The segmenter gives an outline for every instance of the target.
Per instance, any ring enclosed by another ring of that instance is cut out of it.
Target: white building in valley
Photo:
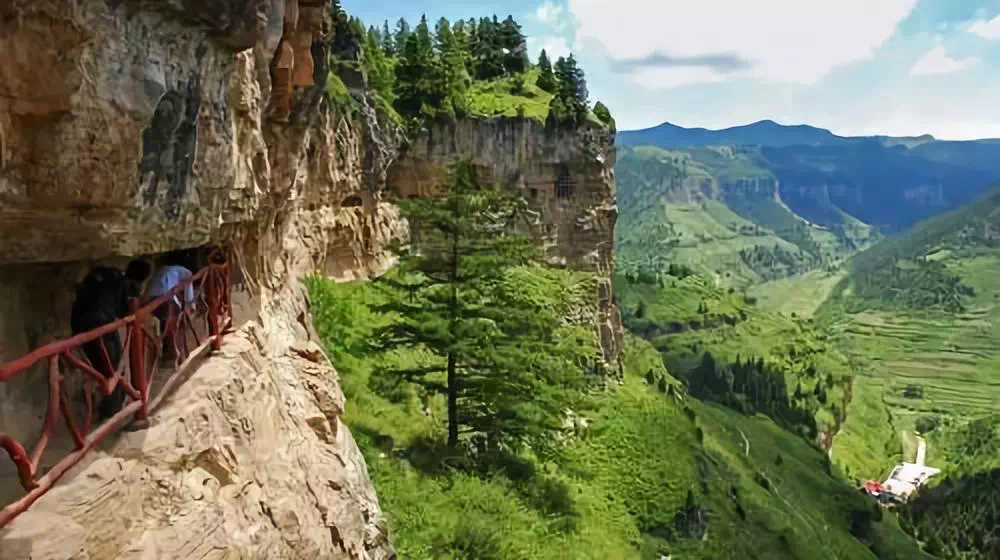
[[[894,495],[905,501],[910,497],[915,490],[924,484],[932,477],[940,473],[940,469],[914,463],[903,463],[896,466],[882,485],[885,491]]]

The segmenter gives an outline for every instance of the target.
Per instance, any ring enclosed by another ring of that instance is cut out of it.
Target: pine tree
[[[394,43],[398,53],[402,52],[408,39],[412,33],[409,24],[405,19],[402,18],[397,21],[394,37]]]
[[[529,63],[527,55],[526,39],[521,30],[521,26],[510,15],[498,26],[496,47],[502,52],[504,71],[509,75],[521,73],[527,69]]]
[[[534,449],[543,448],[560,425],[562,410],[580,404],[583,366],[593,358],[596,347],[591,333],[584,327],[560,327],[562,314],[569,308],[569,287],[551,279],[554,273],[535,265],[542,255],[532,239],[509,232],[513,221],[526,209],[524,201],[502,190],[478,186],[471,164],[462,161],[451,168],[448,181],[437,196],[409,200],[402,204],[402,213],[410,223],[420,225],[419,253],[401,252],[398,273],[378,281],[388,288],[389,302],[380,309],[399,317],[397,322],[380,331],[379,338],[384,348],[423,347],[433,358],[413,368],[378,372],[401,376],[447,397],[448,446],[456,447],[463,432],[483,436],[492,450],[503,444],[531,443]]]
[[[554,106],[551,110],[558,122],[567,123],[579,123],[585,118],[588,110],[588,94],[584,73],[578,66],[574,56],[572,54],[567,58],[560,57],[555,64],[555,74],[558,80],[559,86],[556,96],[560,101],[562,114],[558,114]]]
[[[368,77],[369,85],[382,99],[391,104],[394,100],[394,92],[396,79],[392,59],[387,56],[381,45],[385,43],[385,37],[373,27],[368,32],[362,53],[362,65]]]
[[[538,61],[539,75],[536,84],[540,89],[550,93],[556,93],[558,88],[555,76],[553,72],[551,63],[548,57],[546,50],[542,49]]]
[[[433,43],[425,16],[413,32],[408,34],[395,70],[397,82],[397,98],[394,106],[401,115],[431,117],[435,116],[437,108],[440,107],[441,97],[440,90],[435,90],[435,76],[439,75]]]
[[[504,75],[504,54],[498,38],[498,24],[494,15],[494,20],[483,18],[479,20],[473,54],[476,61],[476,70],[475,75],[476,79],[485,80]]]
[[[397,53],[397,49],[394,37],[389,27],[388,20],[384,20],[381,34],[382,38],[381,48],[387,57],[394,57]]]
[[[466,113],[466,93],[470,80],[467,71],[468,46],[465,42],[464,26],[459,28],[459,33],[454,33],[447,19],[441,18],[437,24],[435,37],[438,51],[438,62],[436,66],[435,86],[436,94],[441,100],[441,111],[450,117],[461,116]]]

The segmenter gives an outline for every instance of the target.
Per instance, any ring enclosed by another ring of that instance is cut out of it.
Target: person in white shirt
[[[180,253],[170,253],[163,258],[160,265],[149,280],[147,286],[144,300],[148,302],[156,299],[168,293],[179,285],[183,281],[189,278],[193,275],[192,271],[182,264],[185,260]],[[183,304],[178,294],[154,310],[154,316],[158,319],[161,333],[165,333],[171,313],[178,318],[185,305],[193,303],[195,298],[193,283],[188,283],[185,287],[183,293]],[[174,349],[173,338],[173,332],[164,338],[164,355]],[[179,330],[179,324],[175,322],[174,331]]]

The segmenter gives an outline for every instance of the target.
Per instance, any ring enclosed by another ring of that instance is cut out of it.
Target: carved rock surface
[[[399,228],[395,212],[382,201],[378,182],[394,152],[394,136],[375,121],[343,117],[322,101],[322,85],[296,91],[287,123],[269,119],[272,59],[283,38],[284,9],[293,3],[316,9],[316,0],[9,0],[0,2],[0,279],[8,301],[0,307],[0,362],[12,360],[45,343],[67,335],[73,284],[95,263],[123,266],[129,258],[231,239],[238,282],[252,296],[251,323],[228,340],[223,354],[209,359],[156,414],[152,428],[106,441],[0,536],[0,558],[93,559],[130,558],[389,558],[388,532],[359,451],[348,430],[337,419],[344,406],[335,371],[309,345],[309,318],[297,280],[318,265],[342,269],[344,276],[366,276],[386,266],[380,244]],[[33,445],[45,407],[45,381],[35,373],[0,387],[0,428]],[[0,499],[20,495],[5,464],[0,465]],[[67,433],[56,434],[42,465],[51,465],[66,449]],[[325,72],[321,56],[313,71]]]
[[[63,481],[0,534],[0,556],[5,560],[74,559],[328,558],[373,559],[389,558],[388,533],[363,461],[348,430],[339,424],[344,402],[333,369],[304,342],[288,348],[267,337],[260,325],[252,322],[228,339],[219,355],[211,356],[156,415],[150,429],[121,433],[69,473]]]

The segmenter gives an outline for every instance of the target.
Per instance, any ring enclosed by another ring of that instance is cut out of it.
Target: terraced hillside
[[[960,427],[971,420],[995,413],[1000,405],[1000,345],[997,340],[1000,327],[1000,249],[997,234],[1000,229],[1000,191],[993,191],[972,205],[919,224],[912,231],[859,255],[851,272],[818,314],[859,368],[847,421],[834,444],[834,458],[864,476],[878,476],[896,458],[906,439],[902,435],[914,430],[922,419],[923,426]],[[928,461],[945,469],[960,458],[936,453],[933,437]]]

